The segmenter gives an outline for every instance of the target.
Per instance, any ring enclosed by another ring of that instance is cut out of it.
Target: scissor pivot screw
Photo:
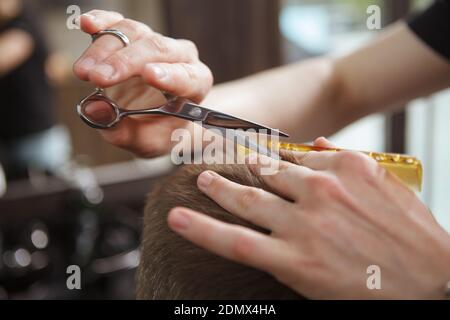
[[[189,114],[190,116],[198,118],[199,117],[202,115],[202,112],[200,108],[196,107],[192,108],[189,112]]]

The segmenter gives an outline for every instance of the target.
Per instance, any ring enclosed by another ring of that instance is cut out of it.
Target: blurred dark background
[[[431,2],[425,0],[373,1],[339,0],[142,0],[38,1],[0,0],[0,11],[4,11],[0,23],[0,55],[19,57],[21,50],[29,53],[11,68],[0,69],[0,92],[5,99],[0,100],[0,262],[0,299],[134,299],[134,274],[139,261],[139,245],[142,210],[146,196],[154,184],[174,168],[167,157],[150,160],[135,159],[130,154],[106,144],[94,130],[87,128],[75,114],[75,104],[92,90],[92,86],[75,79],[71,72],[72,63],[90,43],[89,36],[66,27],[68,5],[78,5],[84,13],[94,8],[118,11],[127,17],[145,22],[157,31],[176,38],[186,38],[196,42],[202,60],[212,69],[217,83],[235,79],[276,66],[323,54],[341,54],[365,42],[378,33],[366,28],[367,8],[371,3],[381,6],[384,25],[403,17],[410,12],[422,9]],[[331,139],[339,146],[358,149],[433,154],[440,151],[425,149],[431,137],[427,131],[434,118],[421,118],[422,107],[412,107],[406,112],[370,116],[345,129]],[[443,209],[443,198],[432,193],[442,181],[429,175],[422,197],[430,206]],[[68,290],[66,286],[66,268],[74,263],[82,269],[82,290]],[[1,47],[7,36],[18,36],[13,45]],[[431,168],[440,154],[422,160]],[[411,135],[420,140],[419,148],[408,139]],[[430,117],[440,116],[438,105]],[[410,125],[422,129],[411,134]],[[18,28],[26,35],[9,32]],[[25,44],[31,39],[32,49]]]

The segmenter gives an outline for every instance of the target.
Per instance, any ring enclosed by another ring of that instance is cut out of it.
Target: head
[[[144,226],[142,238],[141,257],[137,281],[137,295],[139,299],[300,299],[299,295],[277,281],[267,273],[228,260],[211,253],[189,242],[169,229],[167,223],[168,212],[174,207],[181,206],[202,212],[222,221],[245,226],[266,233],[271,232],[262,229],[229,213],[222,208],[198,190],[196,183],[198,175],[205,170],[212,170],[225,177],[240,184],[266,189],[268,188],[259,177],[253,174],[246,165],[185,165],[163,182],[150,194],[144,216]]]

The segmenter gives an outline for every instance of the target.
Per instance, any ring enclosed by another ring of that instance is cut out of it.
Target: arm
[[[291,132],[295,141],[310,140],[314,137],[333,133],[355,120],[372,113],[393,109],[403,102],[438,91],[450,86],[450,64],[435,53],[418,39],[404,23],[398,23],[389,28],[373,41],[350,54],[340,57],[324,57],[274,69],[243,79],[214,87],[205,100],[205,104],[221,106],[224,111],[252,119]]]
[[[108,28],[121,30],[131,38],[132,44],[128,49],[112,37],[103,37],[91,45],[74,65],[74,72],[80,79],[89,81],[100,87],[123,87],[126,94],[113,96],[124,108],[131,108],[122,100],[131,101],[136,105],[149,105],[148,95],[144,94],[150,86],[180,96],[215,107],[219,110],[256,121],[289,132],[293,140],[300,141],[309,140],[316,136],[331,134],[355,120],[371,113],[393,108],[400,103],[450,86],[450,65],[426,46],[402,23],[392,26],[369,44],[347,55],[340,57],[324,57],[274,69],[253,76],[214,87],[206,98],[212,83],[211,71],[198,59],[198,54],[194,45],[186,40],[174,40],[157,34],[144,25],[115,13],[95,10],[81,17],[81,28],[89,34]],[[102,131],[103,137],[111,143],[145,157],[151,157],[170,152],[170,136],[174,129],[187,126],[186,122],[161,116],[150,127],[147,119],[126,119],[113,129]]]

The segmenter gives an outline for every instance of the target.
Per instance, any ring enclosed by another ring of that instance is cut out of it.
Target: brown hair
[[[181,206],[202,212],[222,221],[245,226],[266,233],[270,232],[260,228],[229,213],[198,190],[196,183],[198,175],[205,170],[212,170],[225,177],[240,184],[268,189],[261,179],[250,171],[246,165],[185,165],[164,181],[150,194],[144,216],[144,224],[141,248],[141,260],[137,280],[137,299],[297,299],[302,298],[298,294],[280,283],[268,274],[259,270],[233,262],[211,253],[187,241],[169,229],[167,225],[167,216],[170,209],[177,206]]]

